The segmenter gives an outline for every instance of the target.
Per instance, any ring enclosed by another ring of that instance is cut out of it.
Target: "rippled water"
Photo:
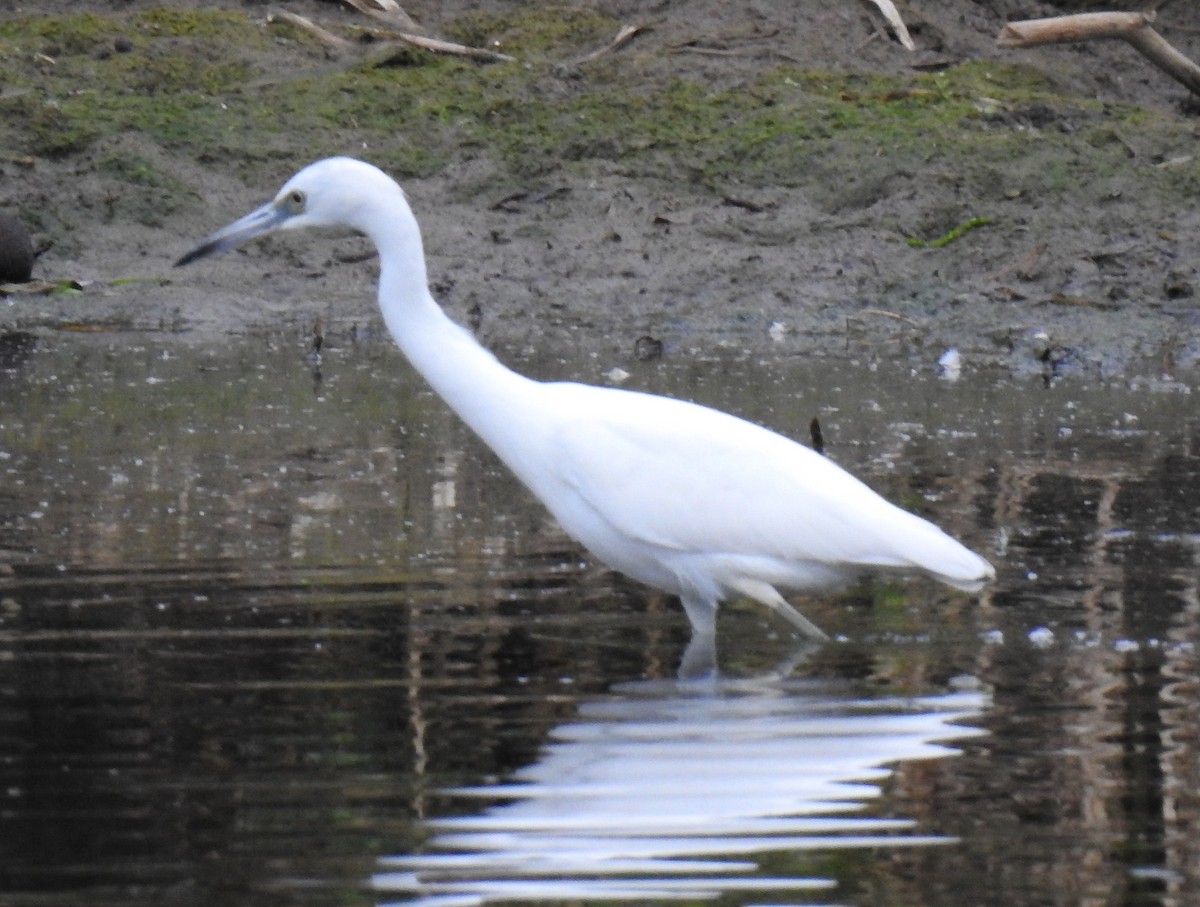
[[[799,652],[787,628],[753,605],[728,608],[720,624],[721,679],[707,686],[673,680],[689,631],[678,604],[592,565],[380,339],[334,338],[320,365],[308,359],[303,338],[232,338],[220,345],[172,337],[47,334],[0,344],[0,903],[53,905],[482,903],[547,901],[898,904],[1186,904],[1200,902],[1197,546],[1200,541],[1200,438],[1190,386],[1166,380],[1016,379],[967,371],[957,383],[888,363],[669,355],[651,364],[620,356],[563,361],[506,353],[526,371],[598,382],[617,364],[633,386],[699,399],[802,437],[818,415],[830,455],[898,502],[927,514],[997,563],[998,583],[972,598],[919,581],[876,580],[840,596],[800,602],[838,641]]]

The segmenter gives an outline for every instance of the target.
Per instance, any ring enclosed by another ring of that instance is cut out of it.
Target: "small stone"
[[[1187,275],[1180,271],[1173,270],[1168,273],[1163,286],[1164,295],[1169,299],[1176,299],[1191,298],[1195,293],[1194,287]]]
[[[640,361],[650,361],[660,358],[663,352],[663,342],[660,340],[649,335],[644,335],[636,339],[635,346],[635,357]]]

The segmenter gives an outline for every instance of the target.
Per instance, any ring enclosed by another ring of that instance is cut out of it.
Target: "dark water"
[[[1197,551],[1200,546],[1200,437],[1191,387],[1166,380],[1015,379],[967,373],[953,384],[928,371],[844,361],[709,359],[524,361],[526,371],[598,382],[613,364],[632,372],[627,385],[700,399],[804,438],[819,415],[829,453],[894,500],[925,513],[995,561],[1000,577],[982,596],[962,596],[921,581],[875,580],[838,597],[800,602],[838,640],[800,654],[785,627],[754,606],[728,608],[720,624],[722,680],[707,686],[673,680],[689,631],[678,605],[591,564],[381,340],[333,343],[318,370],[299,339],[242,339],[197,346],[175,337],[48,334],[0,350],[0,904],[59,905],[481,903],[507,902],[1172,905],[1200,903],[1200,796]]]

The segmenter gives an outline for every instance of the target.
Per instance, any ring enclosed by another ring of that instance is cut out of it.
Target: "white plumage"
[[[825,635],[783,599],[776,588],[817,589],[839,584],[872,567],[922,573],[971,592],[995,575],[991,565],[928,522],[894,506],[822,455],[764,428],[711,408],[660,396],[564,382],[538,382],[512,372],[446,316],[429,292],[419,228],[400,187],[378,168],[350,158],[332,158],[310,165],[288,181],[273,201],[214,234],[179,260],[181,265],[273,230],[317,226],[347,226],[367,234],[380,253],[379,305],[394,340],[429,383],[553,513],[565,530],[609,566],[682,599],[696,637],[711,640],[719,601],[741,595],[769,605],[810,638]]]

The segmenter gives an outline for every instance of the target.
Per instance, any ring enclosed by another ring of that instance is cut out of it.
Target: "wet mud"
[[[424,229],[436,294],[459,319],[476,322],[484,340],[626,352],[645,334],[684,354],[727,346],[809,355],[860,353],[934,361],[949,347],[975,363],[1112,375],[1193,369],[1197,356],[1196,123],[1184,90],[1119,41],[1003,52],[993,41],[1006,20],[1081,7],[938,0],[908,11],[917,50],[904,51],[860,5],[687,3],[560,6],[448,3],[407,6],[428,32],[510,53],[518,62],[486,64],[413,52],[379,61],[373,21],[349,8],[310,0],[287,5],[352,42],[350,51],[334,51],[252,3],[171,4],[43,4],[37,13],[6,12],[2,39],[7,62],[5,208],[28,223],[41,253],[34,273],[58,292],[12,295],[0,308],[2,328],[234,332],[285,327],[304,333],[318,316],[330,332],[377,326],[369,251],[357,240],[289,236],[181,273],[170,265],[190,244],[272,194],[292,172],[316,157],[339,153],[369,158],[402,179]],[[1184,53],[1200,57],[1200,10],[1177,2],[1160,11],[1157,28]],[[587,62],[624,24],[642,29],[627,44]]]

